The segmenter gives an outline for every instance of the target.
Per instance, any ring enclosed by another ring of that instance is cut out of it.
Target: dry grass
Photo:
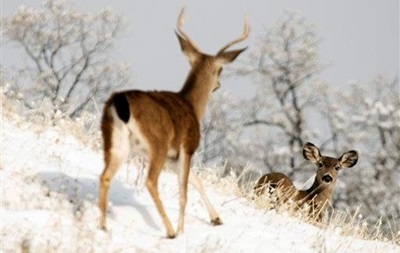
[[[232,173],[227,178],[220,178],[219,171],[225,170],[220,168],[212,168],[198,167],[197,170],[200,171],[200,176],[205,180],[213,183],[220,192],[227,194],[233,194],[237,196],[233,201],[239,198],[243,198],[251,205],[258,209],[264,210],[267,212],[275,212],[279,214],[286,215],[299,219],[318,227],[323,231],[329,231],[342,236],[348,236],[360,239],[382,241],[400,245],[400,228],[398,219],[386,220],[386,230],[382,227],[382,219],[375,223],[368,222],[368,217],[363,217],[358,211],[351,213],[340,210],[334,210],[332,206],[328,207],[324,218],[322,222],[316,222],[319,213],[314,212],[310,210],[311,207],[307,205],[300,207],[290,200],[285,202],[279,201],[281,199],[289,199],[296,193],[293,191],[287,191],[283,192],[278,190],[272,194],[264,194],[260,196],[255,195],[253,189],[256,182],[249,179],[245,182],[240,180],[247,177],[243,174],[248,172],[248,168],[245,168],[243,173],[239,175]]]
[[[34,133],[39,134],[52,128],[54,128],[62,133],[65,133],[73,136],[84,145],[98,151],[102,149],[101,133],[100,132],[99,125],[100,113],[95,114],[87,111],[83,112],[81,117],[74,119],[68,118],[65,113],[60,112],[54,113],[48,113],[53,111],[54,109],[45,104],[39,105],[33,109],[28,110],[25,108],[21,108],[22,101],[15,99],[11,99],[4,95],[3,92],[0,92],[0,97],[2,109],[2,116],[11,120],[18,126],[24,125],[24,127],[29,127]]]

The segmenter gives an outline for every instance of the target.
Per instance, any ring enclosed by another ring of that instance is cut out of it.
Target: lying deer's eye
[[[217,84],[215,88],[214,87],[213,92],[217,90],[218,88],[219,90],[220,84],[218,81]]]
[[[319,162],[318,165],[319,168],[321,168],[325,165],[321,162]]]
[[[342,168],[338,165],[337,165],[333,168],[337,171],[338,171]]]

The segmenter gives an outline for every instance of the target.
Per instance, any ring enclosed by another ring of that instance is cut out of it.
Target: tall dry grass
[[[1,89],[0,95],[2,114],[2,118],[7,118],[13,121],[18,126],[24,125],[25,127],[29,127],[32,131],[38,134],[48,130],[49,128],[53,128],[63,133],[69,134],[74,136],[84,145],[98,151],[102,149],[101,135],[99,125],[101,114],[99,111],[94,112],[84,111],[81,117],[73,119],[67,117],[67,114],[60,111],[55,111],[53,107],[45,102],[38,104],[32,109],[27,109],[23,104],[22,98],[16,97],[11,98],[6,96]]]
[[[216,187],[223,193],[234,194],[239,198],[243,198],[251,205],[258,209],[268,212],[276,212],[277,214],[288,215],[292,217],[300,219],[305,222],[309,223],[325,231],[329,231],[342,236],[349,236],[360,239],[369,240],[375,240],[384,242],[388,242],[400,245],[400,220],[395,218],[390,220],[386,220],[387,226],[383,227],[382,219],[375,223],[370,223],[367,216],[365,217],[357,211],[353,213],[343,210],[335,210],[329,202],[326,213],[322,222],[318,222],[316,219],[320,213],[311,210],[311,206],[307,205],[299,207],[294,201],[290,200],[296,193],[294,190],[290,191],[281,191],[278,189],[271,194],[267,193],[260,196],[255,195],[253,189],[257,181],[251,179],[253,178],[242,174],[249,173],[249,169],[245,167],[242,173],[238,175],[231,173],[228,177],[221,179],[218,172],[225,170],[220,168],[208,169],[204,168],[199,170],[201,177],[206,180],[215,182]],[[241,178],[248,178],[244,183]],[[283,199],[289,199],[289,201],[279,201]]]

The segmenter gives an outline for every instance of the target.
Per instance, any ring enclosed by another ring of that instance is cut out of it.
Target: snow
[[[2,166],[0,171],[3,190],[1,210],[2,226],[2,236],[1,240],[3,252],[308,252],[400,252],[400,247],[393,244],[379,241],[369,241],[343,236],[337,231],[324,230],[284,214],[256,209],[251,202],[237,196],[228,189],[221,189],[216,182],[204,182],[211,201],[224,222],[222,226],[213,227],[209,223],[209,217],[197,192],[190,186],[185,223],[185,232],[173,240],[165,238],[165,229],[149,194],[143,184],[144,179],[132,163],[121,168],[111,185],[107,232],[98,229],[100,211],[97,206],[98,179],[103,167],[102,154],[87,148],[73,136],[55,128],[35,132],[28,124],[19,124],[2,117]],[[165,171],[160,178],[160,192],[169,216],[173,224],[177,224],[179,205],[176,175]]]

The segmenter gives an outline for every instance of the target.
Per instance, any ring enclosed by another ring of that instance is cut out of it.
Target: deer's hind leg
[[[167,231],[167,237],[172,239],[176,236],[166,212],[163,203],[160,198],[158,187],[158,182],[159,176],[163,168],[167,155],[167,149],[160,146],[155,146],[150,148],[151,149],[149,157],[149,170],[146,185],[149,192],[152,197],[158,211],[163,221]]]
[[[119,124],[115,124],[111,121],[103,121],[102,126],[104,145],[105,167],[103,172],[100,177],[99,198],[99,207],[101,211],[100,227],[103,229],[106,229],[106,219],[108,199],[108,193],[111,181],[122,164],[124,162],[125,162],[128,156],[130,148],[129,137],[129,131],[127,127],[121,122],[116,122]]]
[[[205,191],[201,180],[196,174],[190,172],[189,177],[189,183],[193,185],[197,190],[199,193],[207,209],[211,220],[211,224],[214,225],[219,225],[223,224],[222,220],[221,219],[210,202],[207,195]]]
[[[187,199],[187,186],[189,182],[199,193],[202,200],[209,214],[212,225],[219,225],[223,224],[221,219],[215,209],[212,205],[207,195],[203,186],[202,180],[194,173],[190,171],[190,163],[191,155],[187,154],[183,150],[180,153],[178,164],[174,164],[172,168],[174,172],[178,175],[179,180],[180,200],[180,214],[177,232],[183,232],[184,224],[184,216]]]
[[[177,232],[178,234],[183,232],[184,228],[184,220],[185,212],[187,201],[187,197],[188,179],[190,171],[190,165],[191,155],[186,153],[183,148],[180,153],[179,159],[178,176],[179,180],[180,210],[178,224]]]

